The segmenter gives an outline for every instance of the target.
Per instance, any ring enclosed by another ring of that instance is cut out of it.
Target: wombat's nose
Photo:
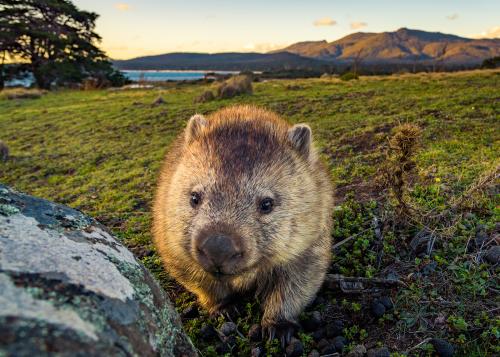
[[[220,234],[211,236],[206,239],[197,247],[198,251],[199,261],[206,270],[216,273],[228,273],[243,256],[243,252],[238,249],[235,245],[233,239],[225,235]]]

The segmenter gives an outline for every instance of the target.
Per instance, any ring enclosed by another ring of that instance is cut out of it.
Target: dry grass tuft
[[[17,88],[13,88],[11,89],[4,89],[3,94],[7,99],[11,100],[20,99],[37,99],[46,94],[48,92],[45,90],[33,89]]]
[[[250,76],[244,75],[238,75],[233,77],[232,77],[227,80],[220,85],[217,89],[217,96],[221,99],[226,99],[234,97],[239,95],[246,94],[253,94],[252,79]]]
[[[394,135],[389,139],[385,162],[381,169],[382,185],[389,190],[391,197],[395,199],[396,203],[396,208],[399,214],[409,214],[410,206],[408,199],[409,183],[409,178],[415,168],[414,156],[418,149],[421,135],[421,129],[417,126],[413,124],[403,124],[396,127]]]

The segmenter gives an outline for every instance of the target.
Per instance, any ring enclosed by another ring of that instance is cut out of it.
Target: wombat
[[[234,297],[250,292],[259,297],[263,311],[261,323],[265,334],[271,339],[278,337],[283,345],[291,339],[299,314],[314,297],[324,279],[331,255],[331,224],[333,204],[332,188],[328,173],[318,157],[312,142],[311,128],[304,124],[290,125],[274,113],[251,106],[236,106],[220,110],[208,116],[196,115],[190,119],[185,130],[177,139],[166,156],[161,170],[155,199],[153,228],[154,240],[167,271],[190,291],[197,295],[200,304],[212,313],[224,311]]]
[[[0,161],[7,161],[9,157],[9,151],[8,147],[4,142],[0,140]]]

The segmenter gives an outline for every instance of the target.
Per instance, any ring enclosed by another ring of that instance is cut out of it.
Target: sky
[[[402,27],[453,34],[466,37],[477,37],[500,38],[500,0],[411,0],[359,0],[355,1],[317,0],[298,1],[294,0],[179,0],[72,0],[80,9],[99,13],[96,31],[102,38],[101,46],[112,59],[126,59],[140,56],[176,52],[265,52],[281,48],[296,42],[322,40],[333,41],[354,32],[373,32],[394,31]]]

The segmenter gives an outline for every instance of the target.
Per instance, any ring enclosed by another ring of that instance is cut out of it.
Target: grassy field
[[[9,99],[0,91],[0,138],[10,147],[11,159],[0,165],[0,182],[31,194],[69,205],[93,216],[112,229],[159,278],[182,313],[195,301],[162,272],[160,262],[151,245],[150,210],[157,172],[166,149],[194,112],[208,113],[228,105],[246,103],[263,106],[279,113],[292,122],[306,122],[310,124],[336,187],[337,204],[333,236],[336,243],[355,234],[359,234],[334,252],[331,272],[352,276],[373,277],[397,276],[406,286],[384,291],[395,307],[381,317],[374,317],[371,308],[376,294],[351,294],[324,288],[319,298],[301,317],[306,320],[313,309],[320,311],[326,324],[336,319],[344,323],[343,335],[349,340],[343,352],[360,343],[368,347],[387,346],[390,351],[415,355],[431,355],[433,348],[425,339],[442,338],[454,345],[457,355],[485,356],[500,353],[498,341],[500,336],[498,266],[485,262],[484,253],[499,242],[499,178],[491,171],[499,166],[500,140],[500,70],[451,74],[425,74],[362,78],[347,82],[334,79],[283,80],[254,83],[254,94],[197,104],[193,100],[206,90],[208,85],[176,85],[148,90],[106,91],[55,91],[36,99]],[[388,140],[403,123],[413,123],[421,129],[420,144],[414,155],[415,169],[408,171],[404,199],[413,206],[403,213],[390,189],[380,185],[380,169],[392,161]],[[228,353],[247,355],[252,347],[245,336],[252,324],[258,322],[257,304],[249,301],[236,321],[241,334],[232,341],[211,340],[199,333],[203,323],[219,327],[224,319],[210,320],[202,310],[193,318],[184,318],[186,328],[204,356]],[[411,250],[416,236],[432,236],[433,248],[423,253]],[[323,337],[302,331],[299,335],[307,355]],[[278,346],[267,343],[266,353],[278,353]],[[374,219],[378,222],[381,234],[370,228]],[[160,94],[166,104],[152,105]]]

